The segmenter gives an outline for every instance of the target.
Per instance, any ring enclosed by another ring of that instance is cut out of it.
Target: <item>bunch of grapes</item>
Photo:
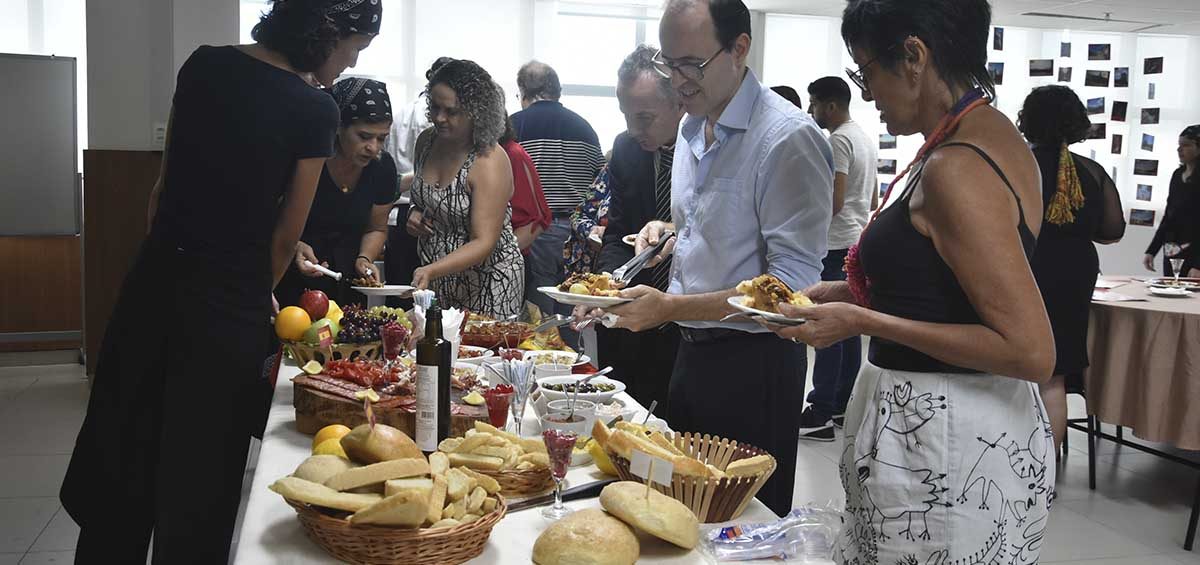
[[[409,318],[407,312],[401,308],[393,308],[385,306],[378,306],[370,308],[369,313],[374,314],[390,315],[397,322],[404,326],[411,331],[412,327],[412,323]]]
[[[341,321],[341,330],[338,336],[339,342],[359,344],[380,341],[381,339],[379,328],[385,324],[396,321],[396,317],[392,312],[376,311],[369,312],[356,305],[349,305],[343,311],[343,317]]]

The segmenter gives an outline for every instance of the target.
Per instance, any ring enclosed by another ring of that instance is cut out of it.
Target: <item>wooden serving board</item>
[[[328,425],[342,424],[352,428],[367,422],[361,401],[354,401],[303,386],[295,386],[294,391],[294,405],[296,412],[296,425],[300,432],[311,435]],[[488,422],[487,406],[473,406],[461,403],[461,391],[452,391],[451,437],[462,437],[468,429],[473,429],[475,420]],[[377,422],[400,429],[411,437],[415,437],[415,413],[403,408],[385,408],[377,407],[373,410]]]

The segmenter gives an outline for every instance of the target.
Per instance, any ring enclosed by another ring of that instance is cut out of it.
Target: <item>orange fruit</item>
[[[312,322],[308,313],[304,310],[296,306],[288,306],[280,311],[276,317],[275,328],[277,336],[282,340],[291,341],[297,341],[301,339],[307,329],[311,326]]]
[[[318,431],[313,440],[312,445],[314,449],[326,440],[333,439],[340,439],[351,432],[351,429],[346,426],[339,424],[335,424],[324,427]]]

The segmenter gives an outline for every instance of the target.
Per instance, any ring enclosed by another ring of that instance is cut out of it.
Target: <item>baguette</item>
[[[607,447],[608,440],[611,433],[609,429],[601,420],[597,419],[594,423],[592,429],[592,436],[601,447],[602,449]]]
[[[339,492],[321,484],[294,477],[283,477],[267,487],[289,500],[350,512],[356,512],[372,505],[383,499],[379,494],[356,494]]]
[[[738,460],[729,463],[725,471],[726,475],[731,478],[738,477],[755,476],[773,468],[775,463],[772,457],[766,454]]]
[[[470,467],[474,469],[478,469],[496,471],[501,470],[504,466],[505,461],[501,458],[469,454],[452,453],[448,456],[451,467]]]
[[[705,477],[712,476],[705,464],[696,459],[673,453],[656,444],[644,436],[627,432],[623,430],[617,430],[610,435],[608,450],[631,461],[633,450],[641,451],[651,456],[671,462],[674,468],[673,472],[684,476]]]
[[[423,458],[417,459],[396,459],[350,469],[333,476],[325,482],[325,486],[339,491],[343,491],[374,484],[382,483],[388,480],[418,476],[428,474],[430,470],[428,462]]]

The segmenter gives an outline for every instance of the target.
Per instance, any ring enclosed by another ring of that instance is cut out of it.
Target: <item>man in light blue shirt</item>
[[[833,168],[831,148],[813,119],[761,84],[745,63],[751,44],[749,12],[741,0],[670,0],[660,24],[661,51],[656,58],[658,70],[671,78],[687,110],[676,145],[672,181],[672,225],[653,221],[638,235],[638,250],[653,244],[668,228],[679,234],[663,253],[674,253],[671,280],[667,294],[642,285],[622,292],[636,301],[610,311],[620,317],[616,325],[640,331],[675,322],[681,326],[681,344],[670,386],[669,422],[675,430],[713,434],[755,445],[773,454],[780,466],[757,496],[780,516],[790,511],[800,413],[807,365],[805,347],[777,338],[753,322],[718,322],[735,310],[725,302],[739,282],[770,272],[797,291],[819,282],[832,210]]]

